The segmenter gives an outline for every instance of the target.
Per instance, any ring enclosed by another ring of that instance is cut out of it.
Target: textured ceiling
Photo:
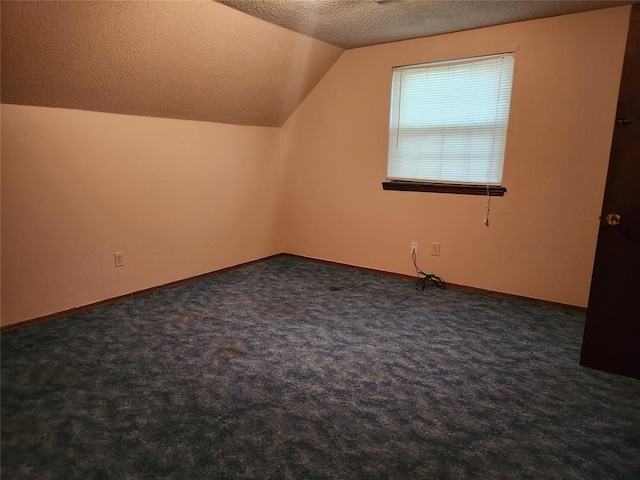
[[[1,94],[3,103],[69,108],[118,113],[253,125],[280,126],[341,54],[341,49],[263,21],[209,0],[201,1],[100,2],[48,1],[39,2],[1,1]]]
[[[214,0],[256,17],[337,46],[345,49],[477,28],[487,26],[629,4],[634,1],[593,0],[583,1],[573,0],[555,1],[537,0],[533,1],[461,0]]]
[[[627,1],[505,1],[401,0],[273,0],[87,1],[1,1],[1,99],[4,103],[65,108],[248,125],[281,126],[342,53],[343,49],[539,17],[632,3]]]

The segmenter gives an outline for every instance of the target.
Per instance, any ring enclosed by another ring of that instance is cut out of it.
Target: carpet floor
[[[453,290],[415,291],[412,281],[285,256],[281,256],[225,273],[2,334],[1,341],[1,470],[3,479],[625,479],[640,479],[640,381],[579,367],[578,362],[585,315],[573,311]]]

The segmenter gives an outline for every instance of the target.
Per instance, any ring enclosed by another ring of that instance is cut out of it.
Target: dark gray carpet
[[[237,270],[2,335],[2,479],[226,479],[243,478],[266,479],[640,479],[640,381],[578,367],[584,316],[575,312],[450,290],[416,291],[411,281],[288,257],[278,257]]]

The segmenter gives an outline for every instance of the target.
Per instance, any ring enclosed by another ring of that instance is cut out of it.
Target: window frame
[[[507,190],[503,185],[490,185],[442,183],[424,182],[420,182],[397,180],[387,180],[382,183],[383,190],[442,193],[459,194],[479,195],[490,196],[504,196]]]
[[[489,196],[503,196],[507,190],[502,184],[502,178],[500,184],[462,183],[443,181],[423,180],[425,181],[413,180],[392,179],[388,177],[382,184],[383,190],[460,194],[480,195]],[[424,66],[465,61],[471,61],[491,58],[506,55],[513,57],[514,64],[512,72],[511,91],[509,95],[509,106],[511,102],[513,87],[513,77],[515,70],[515,52],[502,52],[471,57],[437,61],[420,64],[409,65],[393,68],[417,68]],[[389,174],[389,150],[387,150],[387,175]],[[504,173],[504,159],[506,156],[506,144],[507,138],[505,138],[505,151],[503,159],[502,170]],[[389,120],[391,121],[393,113],[393,105],[390,105]],[[511,113],[510,110],[507,122],[507,137],[508,135],[508,125],[510,121]],[[389,137],[387,141],[391,143],[391,126],[388,130]],[[386,145],[389,149],[389,143]]]

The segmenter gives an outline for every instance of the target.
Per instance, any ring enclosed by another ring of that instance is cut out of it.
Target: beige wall
[[[411,275],[410,242],[420,243],[419,263],[425,271],[436,273],[450,282],[586,307],[594,255],[630,8],[624,7],[493,27],[346,51],[283,127],[284,195],[284,250],[296,254]],[[517,50],[511,114],[503,182],[508,191],[503,198],[493,198],[489,228],[484,225],[486,198],[464,195],[383,191],[380,183],[385,180],[391,71],[393,66],[496,53]],[[430,242],[441,242],[441,257],[428,256]]]
[[[281,251],[280,203],[280,133],[278,128],[236,126],[192,121],[163,119],[37,107],[2,105],[2,325],[7,325],[274,254]],[[125,267],[115,269],[113,253],[124,251]]]
[[[253,127],[13,105],[2,105],[1,172],[2,324],[7,325],[267,256],[281,251],[401,273],[413,274],[408,243],[420,242],[419,265],[450,282],[582,306],[587,300],[630,8],[624,7],[352,50],[344,54],[282,128]],[[391,66],[517,50],[512,112],[504,174],[505,198],[493,198],[490,228],[483,226],[486,198],[473,196],[383,191],[380,184],[385,178]],[[114,268],[113,252],[125,252],[125,267]],[[441,257],[428,256],[430,242],[441,242]]]

